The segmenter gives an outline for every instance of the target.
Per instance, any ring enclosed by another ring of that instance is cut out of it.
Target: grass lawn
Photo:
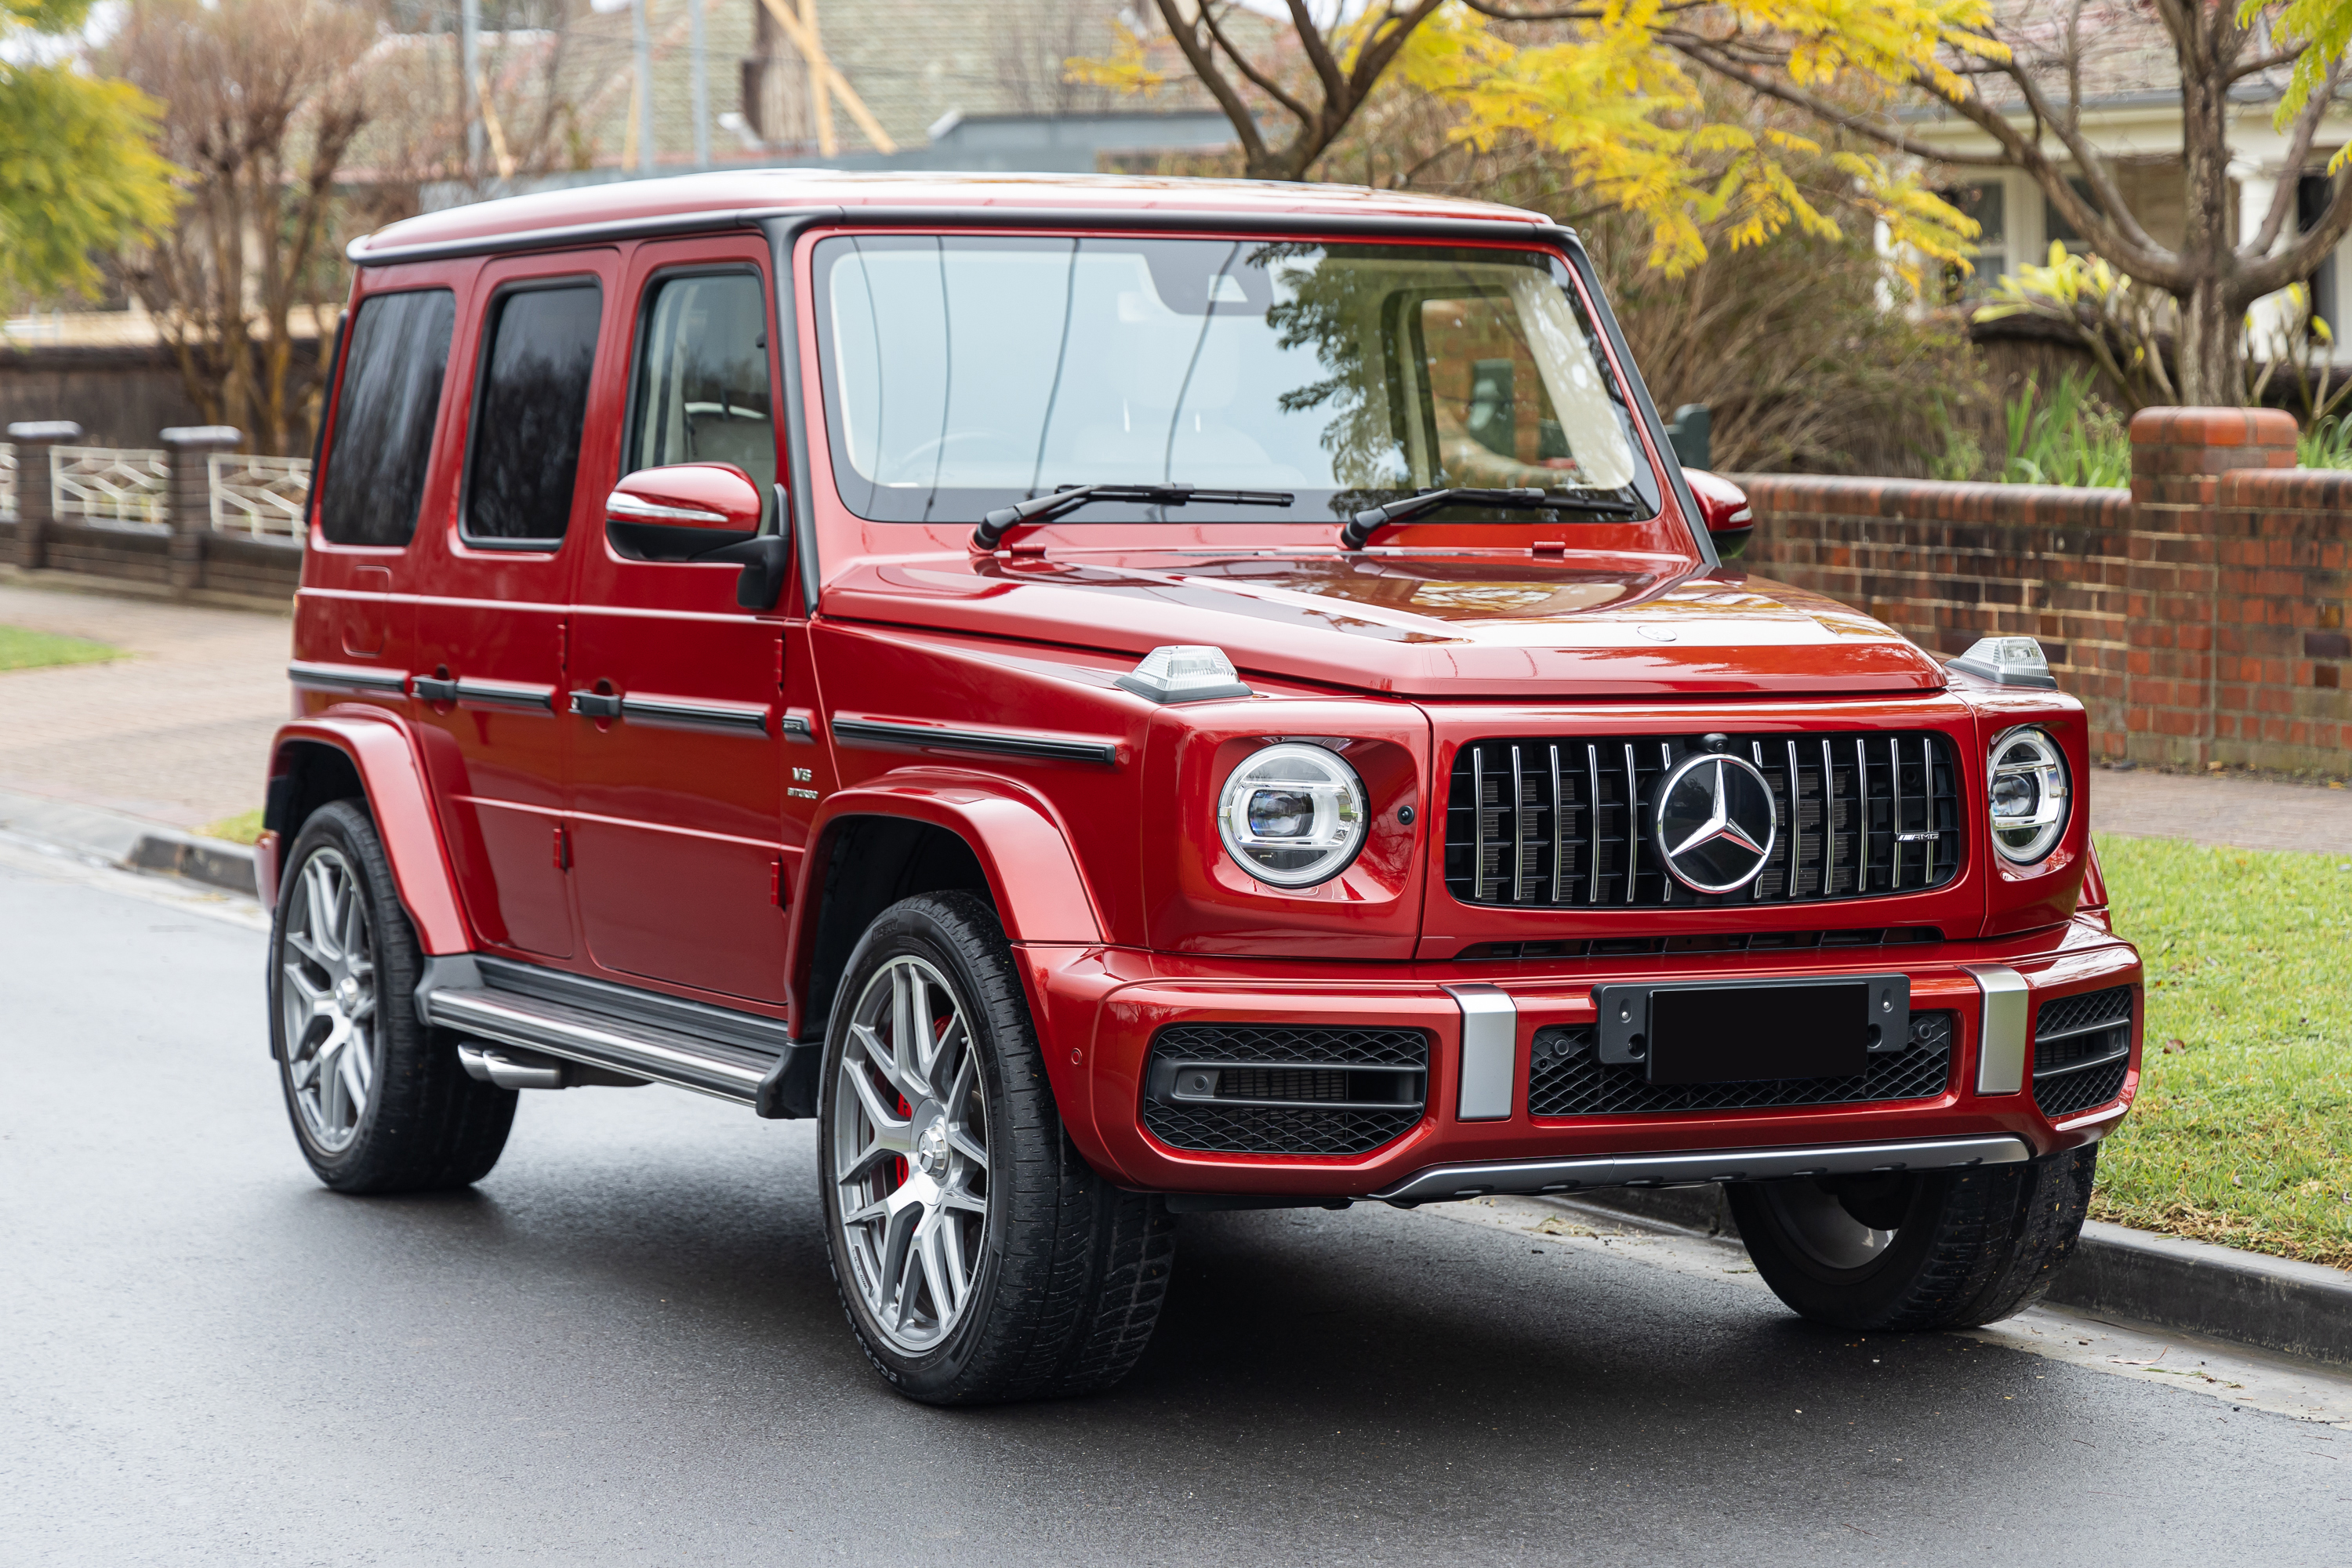
[[[255,845],[263,829],[263,811],[258,807],[247,812],[222,819],[205,826],[195,830],[202,836],[244,845]]]
[[[0,625],[0,671],[51,666],[100,662],[125,657],[122,650],[102,643]]]
[[[2101,836],[2098,846],[2118,931],[2141,947],[2148,980],[2144,1077],[2134,1110],[2102,1146],[2093,1216],[2135,1226],[2352,1268],[2352,857],[2209,848],[2180,842]]]

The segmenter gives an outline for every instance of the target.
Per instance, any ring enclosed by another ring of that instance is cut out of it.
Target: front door
[[[601,519],[603,490],[580,482],[583,471],[610,467],[610,442],[594,437],[610,416],[595,405],[603,320],[617,281],[617,253],[605,249],[490,263],[472,292],[470,330],[458,347],[472,367],[455,519],[440,519],[441,544],[414,610],[413,710],[467,909],[488,942],[545,957],[570,958],[575,947],[566,874],[568,849],[562,812],[569,721],[562,714],[567,614],[577,535]]]
[[[785,997],[782,897],[793,873],[779,826],[787,742],[781,729],[787,605],[764,615],[736,605],[737,565],[635,559],[607,537],[584,552],[572,615],[571,812],[578,903],[590,958],[619,980],[651,980],[728,998],[780,1004]],[[767,251],[755,238],[729,237],[640,246],[626,271],[634,335],[619,464],[599,484],[633,471],[680,463],[729,463],[741,468],[770,500],[764,530],[782,531]]]

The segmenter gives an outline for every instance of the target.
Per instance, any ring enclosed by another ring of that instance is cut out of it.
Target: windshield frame
[[[817,386],[805,413],[826,439],[832,503],[869,527],[952,529],[977,523],[984,512],[1078,483],[1160,483],[1158,475],[1083,479],[1041,470],[1034,489],[950,487],[924,490],[922,514],[895,513],[873,504],[880,486],[849,462],[841,357],[833,323],[835,270],[859,249],[835,242],[885,239],[901,255],[913,245],[972,240],[972,249],[1054,249],[1083,241],[1282,246],[1362,256],[1366,262],[1521,267],[1559,291],[1601,383],[1600,397],[1616,418],[1628,459],[1626,481],[1615,486],[1570,482],[1551,487],[1563,496],[1560,512],[1454,506],[1418,521],[1524,527],[1539,519],[1585,529],[1594,525],[1575,505],[1579,499],[1605,498],[1638,505],[1634,522],[1665,522],[1664,497],[1671,492],[1685,521],[1696,514],[1659,453],[1667,450],[1614,321],[1599,297],[1579,247],[1566,231],[1496,225],[1495,234],[1428,236],[1359,231],[1318,235],[1311,219],[1299,221],[1300,232],[1226,232],[1214,223],[1180,228],[1115,221],[1047,230],[1023,224],[988,227],[986,213],[970,221],[866,226],[861,215],[824,225],[802,252]],[[1253,507],[1197,503],[1176,510],[1139,502],[1108,502],[1088,509],[1083,521],[1097,525],[1253,524],[1284,531],[1342,525],[1360,509],[1464,483],[1441,476],[1435,484],[1347,488],[1291,482],[1304,505],[1278,516]],[[1397,311],[1394,300],[1381,302],[1382,323],[1370,377],[1389,395],[1389,406],[1376,415],[1420,460],[1436,432],[1417,429],[1406,442],[1406,419],[1430,420],[1430,387],[1418,376],[1411,408],[1400,403],[1397,353],[1412,351],[1385,322]],[[1397,300],[1453,298],[1434,275],[1400,287]],[[1509,297],[1495,278],[1462,280],[1481,298]],[[1418,342],[1422,329],[1417,319],[1406,335]]]

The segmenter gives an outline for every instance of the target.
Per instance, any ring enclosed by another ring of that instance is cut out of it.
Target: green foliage
[[[2094,1215],[2104,1219],[2336,1266],[2352,1266],[2352,859],[2334,856],[2209,848],[2177,841],[2101,837],[2098,847],[2118,931],[2138,944],[2147,969],[2144,1073],[2134,1111],[2103,1144]]]
[[[171,183],[176,172],[151,145],[162,107],[126,83],[87,77],[69,64],[21,63],[0,54],[0,300],[84,289],[96,281],[91,256],[112,251],[169,220],[179,200]],[[89,9],[88,0],[0,0],[0,44],[26,31],[58,34],[79,25]]]
[[[2305,468],[2336,469],[2352,469],[2352,415],[2325,415],[2300,433],[2297,443],[2297,466]]]
[[[0,671],[107,661],[123,657],[122,650],[94,641],[0,625]]]
[[[2063,242],[2052,242],[2047,266],[2024,266],[2004,279],[1973,320],[1983,323],[2025,314],[2064,326],[2137,407],[2178,400],[2160,341],[2174,319],[2175,309],[2168,295],[2140,288],[2099,258],[2068,251]]]
[[[2130,484],[2131,457],[2128,431],[2122,418],[2093,395],[2094,374],[2085,368],[2064,371],[2057,389],[2037,407],[2039,387],[2030,376],[2023,390],[2005,405],[2007,443],[2000,482],[2093,488],[2121,488]]]

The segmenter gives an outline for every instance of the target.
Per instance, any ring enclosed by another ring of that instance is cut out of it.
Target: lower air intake
[[[2041,1005],[2036,1016],[2033,1079],[2034,1102],[2044,1116],[2053,1120],[2111,1102],[2121,1095],[2128,1070],[2136,987],[2123,986],[2062,998]]]
[[[1422,1119],[1430,1042],[1422,1031],[1225,1026],[1172,1026],[1153,1040],[1146,1079],[1142,1121],[1149,1132],[1171,1147],[1195,1152],[1286,1155],[1349,1156],[1368,1152],[1410,1131]]]
[[[1690,1085],[1650,1085],[1642,1064],[1607,1064],[1598,1060],[1593,1026],[1553,1026],[1537,1031],[1532,1047],[1528,1100],[1530,1114],[1539,1117],[1690,1113],[1925,1099],[1943,1094],[1950,1078],[1954,1015],[1948,1012],[1913,1013],[1909,1037],[1903,1049],[1873,1055],[1864,1074],[1853,1077]]]

